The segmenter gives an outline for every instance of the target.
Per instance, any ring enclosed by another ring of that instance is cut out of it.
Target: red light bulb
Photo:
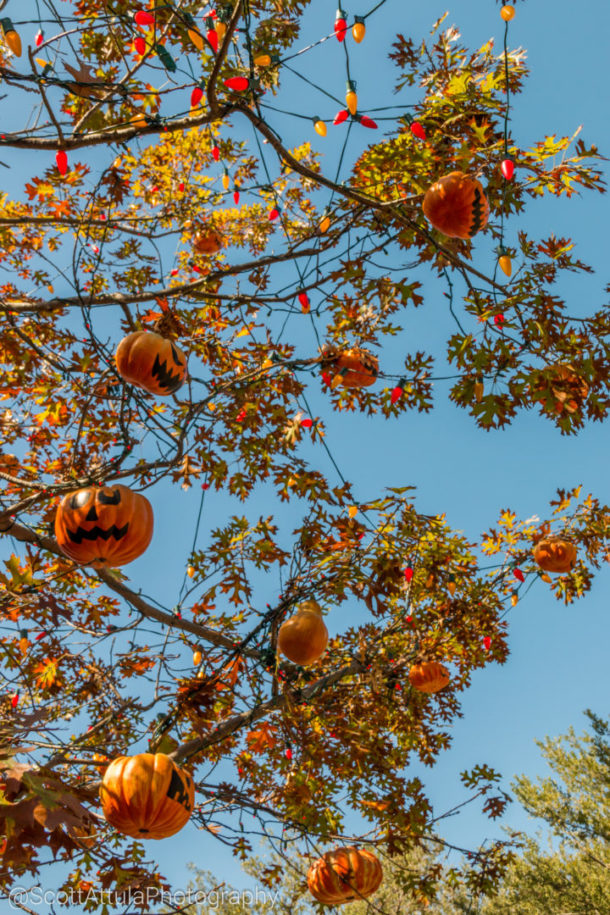
[[[502,160],[501,167],[501,171],[503,176],[505,180],[510,181],[513,177],[515,169],[514,161],[509,158]]]
[[[525,577],[523,573],[519,568],[515,568],[514,571],[514,575],[516,579],[523,583],[525,581]]]
[[[248,78],[241,76],[231,77],[224,80],[224,85],[233,91],[240,92],[246,91],[250,85],[250,81]]]
[[[134,47],[136,51],[140,56],[144,56],[146,52],[146,42],[144,38],[138,35],[134,40]]]
[[[68,165],[67,155],[64,150],[59,150],[56,154],[56,163],[59,173],[63,176],[66,174]]]
[[[207,30],[206,37],[215,54],[218,50],[218,34],[215,29],[214,25],[214,21],[211,16],[206,18],[205,22]]]
[[[410,583],[413,578],[414,572],[414,571],[411,567],[407,567],[404,572],[405,579],[407,583]]]
[[[346,109],[345,109],[338,112],[334,119],[333,124],[336,125],[340,124],[347,120],[350,112]]]
[[[421,140],[424,141],[426,140],[426,134],[424,129],[418,121],[414,121],[410,126],[410,128],[412,135]]]
[[[196,108],[199,104],[203,96],[203,91],[201,87],[197,86],[192,90],[191,97],[191,108]]]
[[[486,650],[489,650],[491,646],[491,637],[487,636],[483,638],[483,643]]]
[[[236,205],[239,203],[240,197],[240,193],[239,191],[236,187],[233,194],[233,198]]]
[[[337,11],[334,25],[334,29],[336,37],[339,42],[343,42],[345,38],[347,27],[346,13],[340,8]]]
[[[272,221],[278,218],[280,214],[280,210],[276,207],[273,207],[269,213],[269,219]]]
[[[134,16],[134,20],[138,25],[142,26],[155,25],[155,19],[154,15],[149,12],[145,10],[138,10]]]
[[[35,41],[36,47],[40,47],[40,46],[43,42],[44,38],[44,34],[42,30],[39,30],[36,35],[35,37]]]
[[[400,385],[393,388],[391,395],[391,404],[395,404],[399,400],[403,394],[403,389]]]
[[[217,145],[214,145],[212,149],[212,153],[214,161],[219,161],[220,155],[220,151]]]
[[[313,423],[312,419],[308,418],[306,418],[301,421],[301,426],[304,428],[311,428],[313,424]]]
[[[300,292],[298,295],[298,300],[304,313],[308,313],[310,310],[310,302],[308,297],[305,292]]]
[[[366,115],[359,116],[360,123],[365,127],[372,129],[377,129],[378,127],[377,123]]]

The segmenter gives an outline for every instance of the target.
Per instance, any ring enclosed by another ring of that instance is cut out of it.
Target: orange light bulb
[[[358,99],[356,91],[356,84],[351,81],[347,81],[346,106],[353,117],[356,114],[358,106]]]
[[[316,116],[313,120],[315,131],[322,137],[326,137],[327,133],[327,126],[324,121],[317,117]]]
[[[366,32],[366,27],[364,21],[361,17],[355,17],[355,23],[352,28],[352,35],[356,43],[360,43],[364,39]]]

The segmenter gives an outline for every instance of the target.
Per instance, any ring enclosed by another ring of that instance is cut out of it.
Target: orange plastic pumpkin
[[[446,236],[467,239],[472,237],[487,224],[489,212],[489,204],[479,181],[459,171],[455,171],[443,177],[429,188],[424,197],[423,212],[432,225]]]
[[[109,486],[89,486],[66,495],[58,507],[55,520],[55,534],[59,547],[64,554],[77,562],[99,568],[120,566],[131,562],[143,553],[151,541],[153,530],[153,514],[151,505],[145,497],[120,484]]]
[[[196,234],[193,240],[193,246],[197,252],[206,255],[212,256],[218,253],[223,248],[223,240],[221,235],[212,228],[208,227]]]
[[[449,672],[440,662],[434,661],[424,661],[412,666],[409,672],[409,680],[412,686],[418,690],[427,693],[435,693],[446,687],[450,681],[450,676]]]
[[[377,857],[369,851],[348,846],[327,853],[312,864],[308,871],[307,880],[309,890],[316,900],[327,905],[338,905],[370,896],[380,887],[383,877],[382,867]]]
[[[124,380],[151,393],[159,395],[168,395],[176,391],[183,384],[187,374],[187,358],[174,342],[152,331],[136,331],[123,338],[117,347],[115,359],[118,372]]]
[[[351,348],[338,353],[332,357],[331,367],[334,375],[332,385],[340,384],[344,387],[351,388],[360,388],[370,386],[376,382],[378,374],[378,360],[372,353],[365,349],[359,348]]]
[[[577,548],[574,543],[560,536],[549,535],[540,539],[533,549],[533,557],[538,566],[545,572],[564,573],[571,571],[576,561],[577,555]]]
[[[281,625],[278,635],[278,650],[294,663],[303,666],[312,664],[322,656],[328,644],[328,632],[323,620],[320,606],[314,600],[308,600],[298,605],[296,614],[289,618]]]
[[[586,381],[578,375],[574,367],[569,364],[558,364],[546,367],[551,383],[551,390],[555,399],[554,409],[558,413],[565,411],[572,414],[581,408],[589,393],[589,387]],[[545,399],[539,399],[545,412],[550,412]],[[537,394],[545,389],[541,383],[534,389]]]
[[[144,839],[161,839],[177,833],[188,821],[194,806],[194,785],[192,777],[176,765],[170,757],[162,753],[143,753],[131,757],[123,756],[116,758],[106,770],[100,790],[100,798],[105,819],[121,832],[133,838]]]

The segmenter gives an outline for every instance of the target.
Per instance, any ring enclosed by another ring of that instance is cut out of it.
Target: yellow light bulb
[[[511,604],[513,607],[517,605],[519,599],[517,593],[513,592],[511,596]]]
[[[193,44],[199,51],[203,50],[204,45],[204,41],[203,37],[197,30],[193,29],[188,29],[188,35]]]
[[[499,257],[498,263],[501,269],[507,277],[510,277],[512,272],[512,265],[511,260],[509,256],[504,254]]]
[[[197,666],[201,663],[202,659],[202,655],[201,651],[197,650],[193,652],[193,666]]]
[[[501,16],[504,21],[507,22],[511,21],[515,15],[515,8],[510,4],[505,4],[501,10]]]
[[[330,227],[331,223],[330,217],[328,215],[324,216],[319,225],[319,230],[322,234],[328,231]]]
[[[352,28],[352,34],[354,39],[356,43],[360,43],[364,39],[366,32],[366,28],[365,24],[362,20],[357,18],[355,23]]]
[[[256,66],[265,67],[270,66],[271,62],[271,56],[267,54],[263,54],[254,58],[254,63]]]
[[[195,573],[195,568],[191,565],[190,564],[187,568],[187,573],[188,577],[193,578]]]
[[[230,184],[230,180],[229,176],[227,172],[225,172],[222,177],[222,184],[224,189],[228,191]]]
[[[314,118],[314,126],[317,133],[322,137],[326,137],[327,133],[327,126],[323,121],[318,118]]]
[[[215,30],[218,36],[219,42],[220,44],[224,40],[225,34],[226,36],[227,27],[225,23],[217,20],[215,24]]]

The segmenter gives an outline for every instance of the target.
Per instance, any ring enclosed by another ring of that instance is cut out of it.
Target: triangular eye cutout
[[[92,506],[87,515],[85,520],[88,521],[96,521],[98,520],[98,516],[96,511],[95,506]]]

